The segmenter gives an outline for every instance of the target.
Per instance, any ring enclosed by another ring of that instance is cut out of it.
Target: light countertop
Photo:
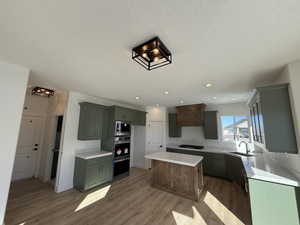
[[[176,164],[190,166],[194,167],[198,165],[203,159],[203,157],[201,156],[190,155],[177,153],[165,152],[158,152],[150,154],[149,154],[144,157],[147,159],[156,160],[173,163]]]
[[[204,148],[202,149],[186,148],[179,147],[179,145],[172,145],[170,144],[165,147],[170,148],[172,148],[177,149],[190,151],[205,152],[219,153],[223,153],[236,152],[237,150],[232,149],[228,148],[224,148],[208,146],[204,146]]]
[[[300,187],[300,155],[281,153],[273,153],[269,152],[255,155],[255,157],[241,157],[246,173],[248,179],[255,179],[265,181],[291,186]]]
[[[76,154],[76,157],[84,159],[91,159],[95,158],[102,157],[110,155],[112,155],[112,152],[102,151],[89,151],[85,152]]]

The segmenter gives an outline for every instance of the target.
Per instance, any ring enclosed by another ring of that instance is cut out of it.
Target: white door
[[[12,178],[12,180],[15,180],[29,178],[34,176],[37,164],[38,152],[40,148],[41,143],[40,142],[41,137],[42,119],[38,117],[30,117],[24,116],[22,120],[17,148]]]
[[[147,126],[147,143],[146,154],[152,154],[150,153],[165,151],[164,140],[165,136],[164,131],[165,126],[164,122],[160,121],[151,121]],[[146,160],[146,168],[151,168],[151,165],[150,160]]]
[[[147,152],[150,153],[162,151],[164,150],[164,122],[156,121],[151,121],[148,126],[149,126],[148,133],[149,131],[148,145]]]

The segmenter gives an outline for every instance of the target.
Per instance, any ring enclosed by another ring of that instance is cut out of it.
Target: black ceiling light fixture
[[[141,65],[146,69],[150,71],[151,70],[167,65],[172,63],[172,55],[171,53],[160,39],[159,37],[155,37],[148,41],[133,48],[132,51],[132,59],[134,60]]]
[[[48,97],[53,96],[55,91],[53,90],[41,87],[34,87],[31,92],[33,94],[31,95],[36,95],[44,97]]]

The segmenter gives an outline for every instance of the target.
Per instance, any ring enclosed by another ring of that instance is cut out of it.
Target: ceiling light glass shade
[[[132,59],[134,60],[146,69],[148,70],[152,70],[172,63],[172,54],[158,37],[156,37],[144,43],[137,46],[132,49]]]

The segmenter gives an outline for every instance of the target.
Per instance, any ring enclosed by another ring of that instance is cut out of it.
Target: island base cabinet
[[[249,186],[250,200],[251,204],[252,224],[255,225],[299,225],[299,214],[297,204],[297,200],[299,196],[299,191],[295,187],[267,182],[251,179],[248,180]]]
[[[154,160],[152,160],[151,179],[151,185],[156,188],[176,194],[197,201],[199,201],[200,194],[203,186],[202,163],[201,163],[195,167],[188,166]]]

